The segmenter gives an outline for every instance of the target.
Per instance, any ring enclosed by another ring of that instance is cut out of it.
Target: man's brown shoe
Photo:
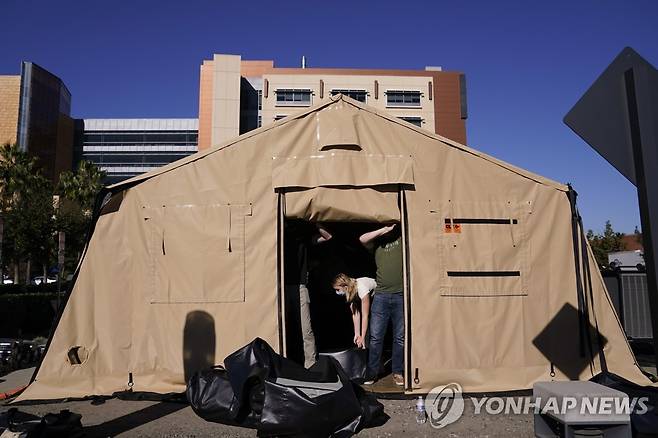
[[[397,386],[404,386],[404,380],[403,375],[399,374],[393,374],[393,378],[394,382]]]

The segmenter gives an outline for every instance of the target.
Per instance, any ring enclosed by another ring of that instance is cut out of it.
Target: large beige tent
[[[636,383],[650,384],[636,364],[578,221],[574,192],[569,187],[533,174],[426,131],[341,95],[332,100],[208,150],[109,188],[66,305],[34,380],[19,399],[48,399],[110,394],[128,389],[164,393],[184,390],[184,362],[196,353],[190,345],[210,347],[206,359],[216,362],[258,336],[285,354],[281,266],[284,217],[316,221],[377,222],[400,221],[405,249],[406,392],[426,392],[435,386],[455,381],[471,392],[525,389],[540,380],[588,379],[605,369]],[[192,321],[205,327],[200,332],[189,329]]]

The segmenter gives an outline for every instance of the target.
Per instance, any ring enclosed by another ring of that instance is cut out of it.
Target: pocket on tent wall
[[[447,200],[434,210],[434,215],[438,220],[436,227],[439,234],[439,256],[440,260],[439,279],[439,288],[441,296],[459,296],[466,297],[489,296],[522,296],[528,294],[528,280],[530,271],[529,258],[529,243],[526,231],[527,218],[531,212],[529,203],[519,203],[511,201],[469,201]]]
[[[250,206],[212,204],[214,205],[177,205],[146,209],[149,229],[150,277],[151,303],[202,303],[243,302],[245,298],[245,216],[251,214]]]

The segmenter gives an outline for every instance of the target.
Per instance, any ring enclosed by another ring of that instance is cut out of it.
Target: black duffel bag
[[[208,421],[253,428],[257,425],[256,411],[243,409],[234,394],[225,369],[219,365],[212,368],[195,373],[188,383],[186,394],[193,410],[200,417]]]
[[[319,353],[319,356],[324,356],[331,357],[337,361],[345,372],[349,379],[357,383],[361,383],[366,379],[368,350],[367,349],[351,348],[346,350],[330,351]]]
[[[381,423],[387,419],[383,411],[383,406],[372,396],[350,381],[348,377],[336,360],[326,356],[319,358],[315,365],[308,369],[275,353],[264,340],[257,338],[251,343],[227,357],[224,362],[226,369],[216,368],[197,373],[190,379],[187,390],[187,397],[194,411],[205,420],[228,424],[256,428],[259,436],[272,436],[276,435],[320,437],[325,436],[350,436],[367,426]]]

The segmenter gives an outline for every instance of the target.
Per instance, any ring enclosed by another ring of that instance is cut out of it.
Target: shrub
[[[5,337],[26,339],[30,339],[39,336],[48,336],[56,315],[56,310],[57,294],[52,292],[22,292],[20,293],[8,293],[0,294],[0,337]]]

